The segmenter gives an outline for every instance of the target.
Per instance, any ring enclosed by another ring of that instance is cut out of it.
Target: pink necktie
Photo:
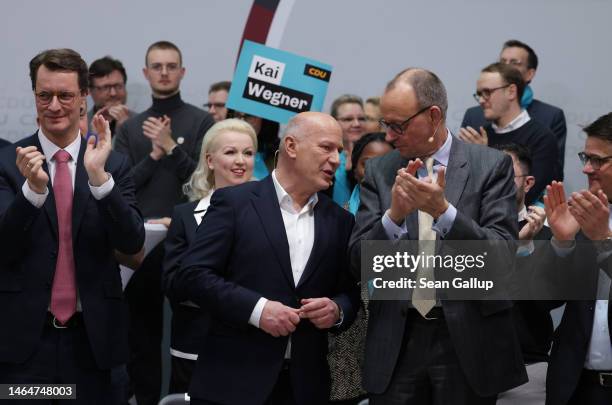
[[[56,170],[53,185],[53,190],[57,212],[59,245],[55,272],[53,281],[51,297],[51,312],[61,324],[65,324],[76,311],[76,292],[75,269],[72,240],[72,210],[73,190],[71,176],[67,162],[71,159],[70,153],[59,149],[54,156]]]

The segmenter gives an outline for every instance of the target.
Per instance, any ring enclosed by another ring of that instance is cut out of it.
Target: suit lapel
[[[92,197],[89,187],[87,173],[84,167],[83,158],[86,147],[85,141],[81,139],[81,144],[77,161],[73,196],[72,223],[73,240],[76,241],[80,224],[86,210],[86,207],[89,201],[90,197]]]
[[[449,203],[456,207],[464,189],[469,175],[469,163],[465,155],[464,146],[460,140],[455,137],[452,142],[448,165],[445,172],[445,196]]]
[[[289,284],[295,288],[289,253],[289,249],[287,237],[278,200],[271,175],[259,182],[260,187],[255,191],[251,201],[258,215],[265,234],[280,265],[281,269]]]
[[[49,167],[47,162],[50,157],[46,157],[43,163],[42,167],[49,177],[48,189],[49,193],[43,205],[43,208],[53,232],[52,232],[56,239],[58,234],[58,227],[57,216],[54,193],[53,192],[52,181],[51,176],[49,171]],[[36,146],[37,150],[43,153],[42,147],[39,141],[37,131],[31,138],[30,145]]]
[[[313,246],[305,268],[298,283],[298,287],[304,284],[307,280],[314,272],[323,256],[324,251],[327,246],[330,232],[325,228],[325,224],[330,222],[325,220],[325,215],[326,211],[324,205],[327,203],[320,200],[314,208],[314,230],[315,232]]]

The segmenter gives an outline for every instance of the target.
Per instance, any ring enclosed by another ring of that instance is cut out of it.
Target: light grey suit
[[[511,157],[485,146],[467,144],[454,137],[452,144],[446,174],[445,197],[458,210],[455,220],[444,240],[511,240],[517,237],[517,217]],[[442,301],[444,316],[461,369],[470,387],[480,396],[492,396],[525,382],[527,378],[519,345],[512,322],[511,301],[503,300],[487,301]],[[368,392],[380,394],[387,390],[397,363],[404,338],[408,301],[375,301],[370,301],[370,318],[365,352],[363,385]],[[350,251],[353,268],[359,269],[361,240],[384,240],[388,238],[380,219],[391,204],[391,191],[398,169],[407,165],[408,161],[396,150],[382,157],[368,160],[365,177],[361,190],[361,203],[351,238]],[[418,216],[416,210],[406,218],[407,239],[418,239]],[[510,264],[515,253],[510,245],[507,255]]]

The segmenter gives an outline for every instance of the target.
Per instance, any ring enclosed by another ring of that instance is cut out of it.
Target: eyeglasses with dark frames
[[[403,135],[410,121],[422,113],[434,106],[432,105],[425,107],[420,110],[402,122],[398,124],[399,123],[390,123],[380,118],[379,123],[384,130],[388,129],[393,131],[399,135]]]
[[[72,92],[65,91],[51,92],[46,91],[42,91],[35,94],[36,101],[40,104],[45,106],[51,104],[54,97],[57,97],[59,102],[64,105],[69,105],[73,103],[77,96],[77,94]]]
[[[480,98],[482,97],[486,101],[490,99],[491,95],[497,90],[503,89],[508,87],[511,85],[509,84],[506,85],[490,89],[484,88],[480,90],[477,90],[473,95],[474,99],[478,102],[480,102]]]
[[[600,157],[593,155],[586,154],[585,152],[579,152],[578,156],[584,167],[589,161],[591,166],[594,170],[598,170],[606,163],[611,159],[612,159],[612,155],[608,156]]]

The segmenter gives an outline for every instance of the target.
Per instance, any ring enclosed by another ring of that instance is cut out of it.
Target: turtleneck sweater
[[[213,118],[206,112],[190,104],[183,102],[179,92],[176,95],[163,99],[153,97],[153,103],[149,109],[128,119],[118,130],[115,141],[115,150],[128,156],[133,166],[132,177],[136,190],[136,196],[144,218],[171,216],[173,207],[177,204],[186,200],[182,191],[182,186],[189,178],[195,169],[198,161],[203,137],[206,132],[214,123]],[[170,117],[172,136],[177,145],[170,154],[163,157],[159,160],[155,160],[150,157],[152,149],[152,143],[143,133],[142,126],[145,120],[150,117],[162,118],[165,114]]]

